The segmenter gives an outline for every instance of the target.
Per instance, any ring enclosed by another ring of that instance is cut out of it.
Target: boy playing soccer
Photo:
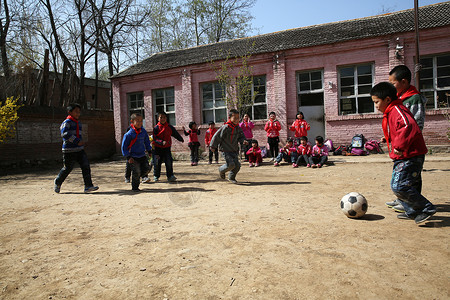
[[[149,180],[147,176],[149,169],[148,160],[145,151],[150,154],[151,150],[150,140],[147,131],[142,127],[143,123],[143,117],[139,114],[136,113],[131,115],[131,128],[124,136],[122,143],[122,154],[126,157],[131,169],[132,177],[132,191],[139,192],[140,176],[145,178],[144,182],[148,182]]]
[[[229,120],[214,134],[210,144],[210,150],[215,151],[219,147],[222,152],[225,159],[225,164],[219,167],[219,174],[222,179],[225,179],[225,175],[229,170],[228,180],[232,183],[237,183],[236,176],[240,169],[240,164],[238,155],[239,153],[239,144],[245,144],[249,143],[245,140],[245,136],[242,130],[239,126],[239,113],[236,109],[231,109],[228,115]]]
[[[174,175],[173,168],[173,160],[171,152],[172,136],[182,143],[184,140],[181,136],[176,130],[173,126],[167,123],[167,116],[165,112],[159,112],[158,115],[158,121],[159,121],[153,130],[154,148],[153,156],[154,168],[154,182],[159,181],[161,170],[161,166],[164,161],[166,168],[166,175],[169,182],[173,182],[177,179]]]
[[[84,192],[86,193],[98,190],[98,186],[94,186],[92,182],[90,166],[87,155],[84,150],[85,143],[82,137],[82,126],[80,121],[78,120],[81,114],[81,106],[78,104],[70,104],[67,108],[68,116],[62,123],[60,129],[63,142],[62,148],[63,156],[63,167],[54,181],[54,191],[59,194],[61,186],[73,168],[76,161],[81,167],[85,187]]]
[[[391,84],[387,82],[382,82],[373,87],[370,94],[377,109],[384,114],[382,124],[383,132],[388,144],[389,155],[393,159],[394,164],[391,182],[391,189],[398,198],[399,202],[403,205],[405,212],[398,215],[398,219],[413,219],[417,225],[430,218],[436,211],[436,207],[421,194],[422,183],[421,176],[425,155],[427,150],[421,131],[412,114],[402,103],[402,99],[397,99],[397,92],[395,87]]]

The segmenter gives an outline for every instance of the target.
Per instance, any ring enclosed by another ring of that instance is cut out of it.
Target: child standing
[[[245,136],[241,128],[238,126],[239,122],[239,112],[235,109],[231,109],[228,115],[229,120],[216,132],[211,141],[210,146],[212,151],[217,151],[218,146],[222,152],[225,159],[225,164],[219,167],[219,172],[220,178],[225,179],[225,175],[229,170],[228,180],[232,183],[237,183],[236,176],[240,169],[240,164],[238,155],[239,153],[239,144],[246,144]]]
[[[279,166],[281,161],[284,159],[286,162],[290,162],[294,168],[297,167],[296,160],[297,162],[297,151],[293,143],[293,139],[292,138],[288,138],[286,144],[281,150],[281,151],[275,160],[274,166]]]
[[[246,153],[248,156],[249,163],[249,167],[254,167],[254,166],[258,167],[262,162],[262,160],[261,149],[259,148],[257,140],[251,140],[252,146]]]
[[[278,156],[279,151],[278,147],[279,141],[279,131],[281,130],[281,126],[280,122],[276,119],[276,115],[273,111],[269,113],[269,119],[264,128],[267,133],[269,147],[270,149],[270,153],[272,157],[270,161],[274,161],[277,156]]]
[[[239,125],[244,133],[246,139],[248,143],[248,145],[245,145],[243,148],[245,157],[245,161],[248,161],[249,159],[247,153],[251,146],[253,135],[252,130],[254,127],[254,123],[250,121],[249,115],[247,114],[245,114],[242,121]]]
[[[300,144],[297,149],[298,157],[296,164],[298,166],[303,163],[309,168],[310,166],[311,168],[310,159],[311,153],[312,151],[311,146],[308,142],[308,140],[306,136],[302,136],[301,138],[300,136]]]
[[[62,150],[63,156],[63,167],[54,181],[54,192],[59,193],[62,184],[73,169],[75,162],[79,164],[81,169],[85,187],[84,192],[86,193],[98,190],[98,186],[94,186],[92,182],[90,165],[86,154],[84,148],[85,143],[82,137],[82,126],[79,120],[81,113],[81,106],[78,104],[70,104],[67,108],[68,116],[62,123],[60,128],[61,136],[63,140]]]
[[[140,114],[135,113],[131,115],[131,128],[124,136],[122,143],[122,154],[126,157],[131,169],[131,173],[132,191],[139,192],[140,176],[144,177],[143,182],[148,182],[149,180],[148,176],[149,168],[148,159],[146,153],[151,153],[152,150],[149,137],[147,131],[142,127],[143,119]]]
[[[215,124],[213,121],[211,121],[208,123],[209,127],[205,134],[205,144],[207,148],[208,146],[209,152],[209,164],[212,164],[213,155],[214,153],[216,165],[217,164],[219,159],[218,156],[218,151],[213,152],[210,147],[210,144],[212,139],[214,135],[217,131],[217,127],[216,129]]]
[[[304,136],[307,136],[307,131],[310,130],[310,125],[304,120],[304,116],[302,112],[301,111],[297,113],[296,119],[293,123],[289,128],[290,130],[295,132],[296,146],[300,145],[300,138]]]
[[[397,99],[396,88],[391,84],[387,82],[383,82],[374,86],[370,93],[377,110],[383,113],[383,119],[382,126],[385,137],[388,143],[389,156],[394,162],[391,184],[391,188],[398,200],[403,206],[405,211],[397,216],[400,219],[413,219],[417,225],[428,219],[436,213],[436,207],[421,194],[422,184],[421,173],[427,148],[424,141],[421,131],[412,114],[402,103],[402,99]]]
[[[173,160],[171,152],[172,136],[180,142],[184,142],[184,140],[181,136],[176,130],[173,126],[167,123],[167,116],[165,112],[159,112],[158,115],[158,121],[159,121],[153,130],[153,137],[155,146],[153,154],[154,172],[154,182],[158,181],[161,173],[161,166],[164,161],[166,168],[166,175],[169,182],[177,181],[173,171]]]
[[[197,129],[197,124],[193,121],[192,120],[189,124],[190,131],[186,131],[184,125],[182,128],[184,132],[185,136],[189,136],[189,141],[188,146],[191,150],[191,156],[190,154],[191,160],[191,166],[195,166],[198,165],[198,159],[199,161],[198,152],[200,145],[200,144],[198,140],[198,135],[200,135],[200,125]]]
[[[327,162],[328,158],[328,147],[324,144],[324,140],[322,136],[317,136],[315,140],[315,144],[316,144],[312,149],[310,159],[310,163],[312,168],[320,168],[324,165],[323,164]]]

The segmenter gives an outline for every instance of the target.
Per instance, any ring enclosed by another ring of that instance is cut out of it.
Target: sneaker
[[[168,181],[171,182],[175,182],[177,179],[173,174],[169,179],[168,177]]]
[[[237,181],[234,179],[228,178],[228,180],[230,183],[237,184]]]
[[[391,208],[399,204],[400,204],[396,198],[394,201],[386,202],[385,204],[390,208]]]
[[[215,161],[215,164],[219,164],[219,161]]]
[[[219,175],[221,179],[225,179],[225,173],[221,172],[219,172]]]
[[[212,161],[209,161],[208,164],[211,165],[212,163]]]
[[[317,164],[317,167],[320,168],[323,166],[321,164]]]
[[[142,191],[138,188],[136,189],[132,189],[132,192],[137,192],[135,193]]]
[[[404,213],[405,211],[405,210],[402,204],[398,204],[398,205],[392,207],[393,210],[400,213]]]
[[[297,168],[299,166],[297,164],[293,163],[292,166],[293,168]]]
[[[312,166],[309,164],[307,164],[306,167],[309,168]]]
[[[97,186],[93,186],[89,187],[85,187],[84,192],[87,193],[95,191],[99,189],[99,187]]]
[[[60,191],[61,185],[57,185],[55,181],[54,186],[54,192],[56,193],[60,193]]]
[[[275,161],[274,166],[279,166],[281,164],[277,162],[276,163]]]
[[[424,222],[429,219],[429,218],[435,214],[435,212],[430,213],[426,212],[425,212],[418,214],[414,219],[416,224],[419,224]]]
[[[142,183],[146,183],[150,182],[150,178],[148,177],[143,177],[142,179]]]
[[[191,162],[191,166],[195,166],[195,163],[193,162]]]
[[[130,183],[130,181],[131,183],[130,178],[125,178],[125,183]]]
[[[259,167],[260,165],[261,164],[257,163],[256,162],[255,167]]]
[[[409,216],[405,213],[401,213],[397,215],[398,220],[399,219],[410,220],[414,220],[415,218],[415,216]]]
[[[254,167],[254,164],[253,163],[249,163],[249,167]]]
[[[154,182],[158,182],[159,181],[159,177],[154,176],[153,180]]]

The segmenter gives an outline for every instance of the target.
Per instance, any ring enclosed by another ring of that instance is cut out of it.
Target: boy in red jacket
[[[393,159],[394,163],[391,184],[391,188],[405,209],[405,212],[398,215],[398,219],[413,219],[417,225],[427,220],[436,213],[436,207],[421,194],[422,184],[421,173],[427,149],[420,129],[410,111],[402,104],[402,100],[397,99],[397,92],[395,87],[391,84],[387,82],[382,82],[373,87],[370,94],[377,109],[384,114],[382,125],[384,135],[388,144],[389,156]]]
[[[218,130],[215,126],[215,123],[212,121],[208,122],[209,128],[206,132],[205,135],[205,144],[207,148],[208,146],[209,152],[209,164],[212,164],[213,154],[215,157],[215,161],[217,165],[219,160],[218,155],[218,151],[213,152],[210,147],[210,144],[212,139],[214,135],[217,131]]]

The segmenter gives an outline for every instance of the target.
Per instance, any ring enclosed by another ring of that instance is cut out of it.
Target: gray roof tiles
[[[414,31],[414,9],[392,13],[352,20],[336,22],[292,29],[266,34],[232,40],[190,48],[166,52],[157,53],[117,74],[111,78],[115,78],[151,72],[207,62],[213,60],[225,59],[229,54],[229,57],[238,57],[244,55],[251,48],[251,54],[271,53],[280,51],[335,43],[410,31]],[[446,26],[450,26],[450,1],[422,7],[419,10],[419,29],[425,29]]]

